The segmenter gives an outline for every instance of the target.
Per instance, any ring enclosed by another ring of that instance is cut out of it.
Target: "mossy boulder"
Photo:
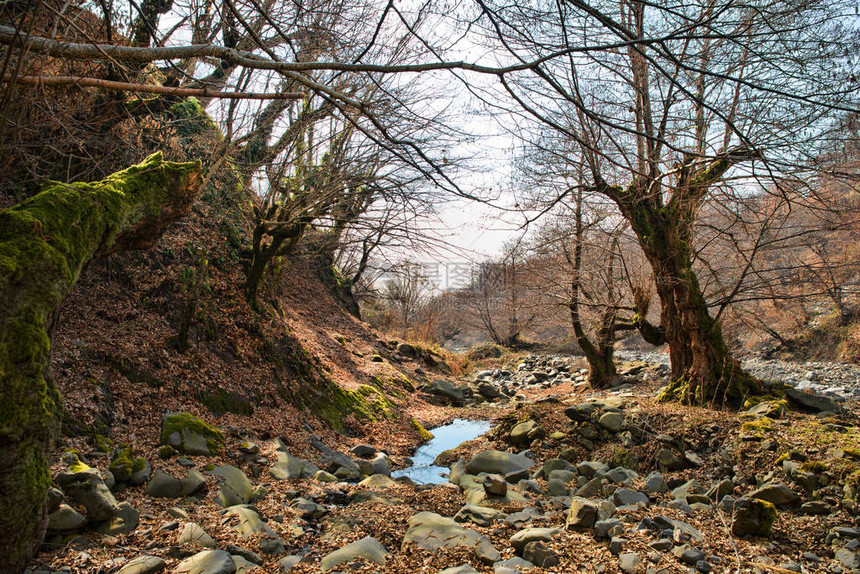
[[[145,459],[140,457],[134,458],[131,447],[122,444],[112,455],[109,469],[117,482],[126,482],[130,481],[133,475],[144,470],[147,464]]]
[[[218,429],[195,416],[188,413],[169,413],[164,416],[161,433],[162,443],[171,447],[180,453],[188,455],[213,456],[223,452],[225,445],[224,434]]]
[[[732,532],[736,537],[754,536],[765,537],[769,536],[773,525],[777,517],[776,507],[771,503],[763,500],[751,498],[741,498],[735,502],[732,523]]]

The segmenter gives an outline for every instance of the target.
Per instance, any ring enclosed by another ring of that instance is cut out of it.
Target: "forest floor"
[[[206,485],[188,497],[160,498],[147,494],[147,485],[115,487],[115,498],[129,502],[139,515],[135,529],[102,535],[90,525],[73,533],[54,534],[34,565],[52,571],[122,573],[158,571],[132,568],[141,555],[170,572],[220,572],[217,560],[227,556],[243,572],[317,572],[324,568],[354,572],[436,572],[460,566],[459,572],[850,572],[860,567],[857,492],[860,446],[856,401],[841,402],[839,413],[806,414],[777,401],[744,413],[655,402],[656,393],[665,381],[665,367],[642,361],[622,363],[623,385],[611,390],[593,391],[581,379],[581,358],[533,357],[518,365],[497,363],[472,376],[466,395],[483,383],[507,388],[514,398],[501,397],[462,407],[449,406],[435,396],[416,391],[412,416],[431,427],[455,417],[493,420],[493,430],[447,454],[441,462],[455,465],[453,483],[420,486],[401,479],[339,480],[315,473],[316,478],[277,479],[271,469],[288,459],[342,475],[339,462],[313,446],[313,435],[340,454],[364,443],[386,453],[391,468],[403,468],[418,442],[399,422],[383,421],[351,426],[351,436],[310,427],[300,420],[271,421],[259,429],[234,417],[217,421],[227,437],[224,455],[158,458],[160,422],[136,436],[135,454],[170,476],[182,477],[189,466],[201,471]],[[733,502],[751,494],[772,500],[779,510],[768,536],[741,536],[733,532]],[[534,464],[502,481],[480,474],[475,455],[488,450],[525,453]],[[217,470],[228,465],[240,469],[253,487],[247,501],[251,514],[225,509],[218,499],[226,482]],[[67,442],[93,467],[106,471],[110,460],[83,439]],[[528,376],[550,370],[561,371],[549,381],[535,382]],[[463,460],[474,477],[459,478],[456,460]],[[582,504],[593,505],[597,516],[583,518]],[[53,468],[55,475],[68,470],[59,457]],[[203,559],[214,560],[207,569],[197,569]],[[509,384],[494,382],[507,371]]]

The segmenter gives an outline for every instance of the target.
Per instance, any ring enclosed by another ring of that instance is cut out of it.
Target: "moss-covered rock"
[[[134,458],[131,447],[127,445],[119,445],[121,446],[113,452],[109,469],[117,482],[128,482],[134,474],[144,470],[146,463],[145,459],[140,457]]]
[[[225,441],[223,433],[218,429],[195,416],[188,413],[169,413],[164,416],[161,435],[162,443],[172,447],[179,453],[190,455],[213,456],[224,451]]]
[[[253,408],[249,399],[235,392],[229,392],[219,388],[217,391],[208,393],[201,394],[200,399],[201,403],[207,407],[213,414],[231,413],[246,416],[253,414]]]
[[[777,516],[776,507],[771,503],[763,500],[751,498],[742,498],[735,502],[732,524],[732,532],[736,537],[753,536],[768,537]]]

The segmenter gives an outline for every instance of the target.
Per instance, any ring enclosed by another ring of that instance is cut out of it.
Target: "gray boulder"
[[[230,507],[236,505],[246,504],[254,499],[256,495],[256,491],[250,480],[241,469],[229,465],[225,465],[214,468],[212,474],[221,478],[221,488],[217,500],[224,507]]]
[[[815,413],[824,412],[830,412],[837,413],[842,411],[841,406],[833,400],[825,396],[799,391],[791,387],[786,386],[784,389],[785,394],[791,403],[804,410]]]
[[[430,550],[446,547],[450,548],[462,546],[475,549],[476,556],[483,561],[491,564],[501,559],[501,556],[487,537],[480,534],[474,530],[464,528],[451,519],[431,512],[424,511],[413,515],[409,520],[409,526],[403,540],[403,544],[412,543],[422,548]]]
[[[197,524],[193,522],[187,522],[178,539],[178,544],[189,544],[209,548],[214,548],[216,545],[216,541]]]
[[[116,574],[156,574],[162,571],[166,568],[166,562],[160,557],[144,555],[133,559],[126,563]]]
[[[766,483],[748,495],[752,498],[766,501],[777,506],[794,504],[800,501],[800,496],[787,486],[781,483]]]
[[[98,525],[97,531],[103,534],[114,536],[118,536],[128,534],[134,531],[137,527],[139,523],[139,512],[135,509],[127,502],[123,502],[119,504],[119,509],[117,513],[113,518]]]
[[[454,406],[463,406],[465,403],[465,395],[463,389],[447,380],[443,379],[436,379],[428,385],[428,391],[435,395],[440,396],[446,399]]]
[[[467,504],[454,516],[454,520],[461,523],[466,522],[470,522],[482,526],[489,526],[493,521],[505,519],[505,513],[490,507],[486,507]]]
[[[379,541],[372,537],[365,537],[365,538],[349,544],[324,556],[320,563],[320,569],[325,572],[331,570],[339,565],[346,564],[360,557],[377,564],[384,566],[386,562],[386,557],[389,553],[381,544]]]
[[[65,504],[60,504],[56,510],[48,515],[48,522],[47,527],[49,531],[64,532],[77,530],[83,527],[87,522],[87,518],[83,515],[73,508]]]
[[[236,570],[236,565],[231,555],[225,551],[221,550],[206,550],[188,558],[182,561],[173,572],[176,574],[235,574]]]
[[[597,504],[587,499],[579,497],[574,497],[571,502],[566,521],[566,528],[582,529],[591,528],[596,524],[599,508]]]
[[[105,483],[98,475],[90,473],[78,473],[74,475],[80,479],[64,485],[65,493],[71,498],[85,507],[88,519],[94,522],[98,522],[112,518],[119,510],[119,506],[116,500]]]
[[[511,536],[510,541],[511,545],[518,554],[522,554],[526,545],[535,541],[547,542],[562,532],[560,528],[526,528]],[[525,557],[527,561],[530,558]]]
[[[496,473],[504,475],[515,472],[526,471],[534,465],[533,461],[522,455],[493,450],[489,450],[480,452],[474,455],[467,465],[466,470],[469,474],[477,475],[483,472],[490,474]]]
[[[734,505],[732,520],[732,532],[736,537],[753,536],[765,537],[769,536],[777,515],[776,507],[771,503],[763,500],[743,497],[737,500]]]
[[[181,454],[207,456],[213,456],[223,451],[225,443],[223,433],[216,428],[206,423],[197,417],[187,413],[167,413],[164,417],[162,423],[162,443],[172,447]]]

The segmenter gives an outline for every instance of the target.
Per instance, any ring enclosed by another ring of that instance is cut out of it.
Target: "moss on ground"
[[[414,427],[422,441],[428,441],[434,438],[434,435],[425,428],[420,422],[413,418],[411,418],[410,421],[411,425]]]
[[[216,392],[202,393],[200,397],[200,401],[208,410],[214,414],[232,413],[244,416],[250,416],[253,412],[253,408],[249,400],[245,397],[234,392],[229,392],[219,388]]]

